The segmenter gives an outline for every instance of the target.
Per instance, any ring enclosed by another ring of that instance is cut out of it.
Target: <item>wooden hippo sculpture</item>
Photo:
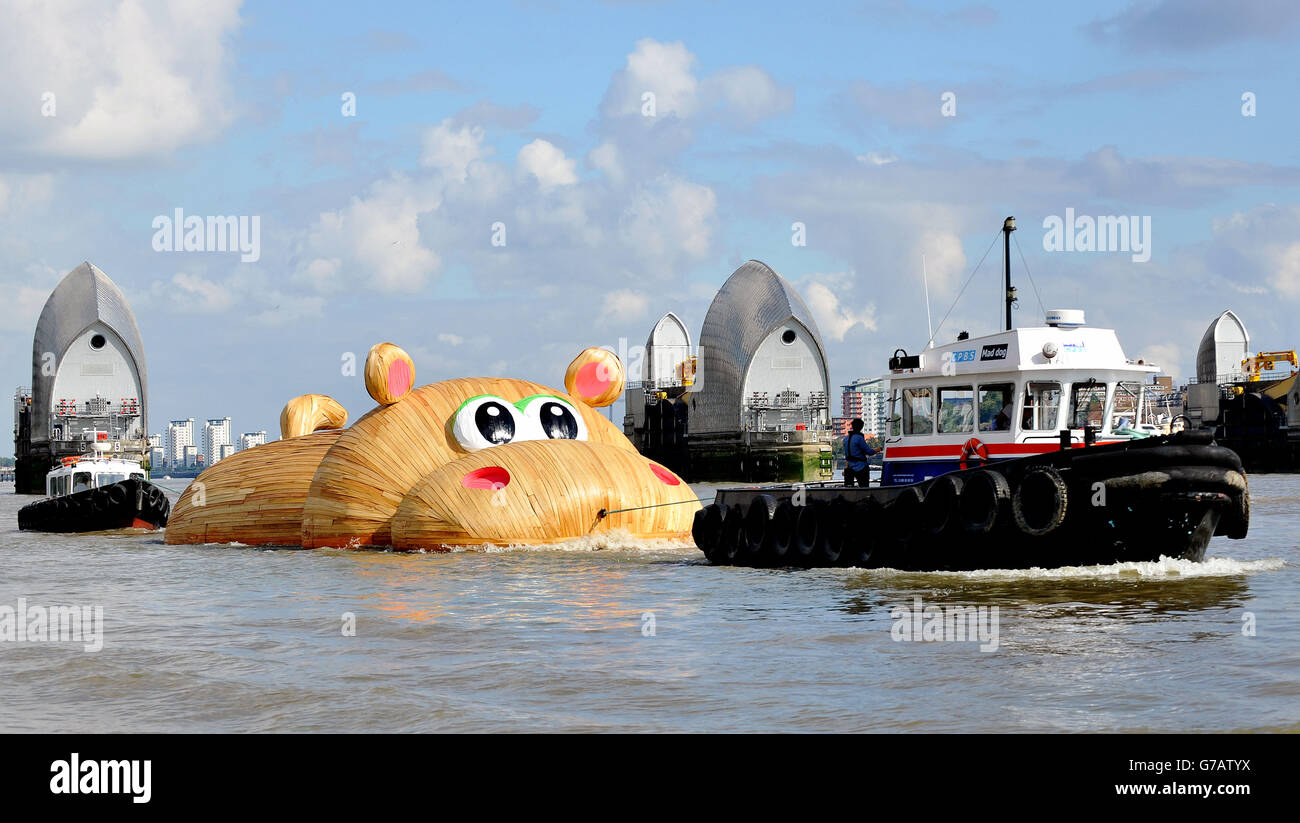
[[[177,501],[165,533],[168,544],[236,542],[251,545],[299,545],[305,547],[390,547],[401,550],[439,550],[468,545],[548,544],[601,532],[620,531],[638,538],[686,539],[699,504],[692,489],[673,472],[641,456],[623,434],[595,408],[617,399],[624,382],[622,362],[609,351],[588,348],[568,369],[565,392],[523,380],[499,378],[458,378],[413,388],[414,366],[404,350],[383,342],[370,349],[365,372],[367,390],[380,405],[346,429],[346,411],[326,395],[306,395],[290,401],[281,417],[282,439],[236,453],[205,470]]]

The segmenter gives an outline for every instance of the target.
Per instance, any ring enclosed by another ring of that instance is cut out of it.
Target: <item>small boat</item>
[[[829,484],[723,488],[695,517],[693,533],[696,544],[713,564],[768,566],[883,566],[911,570],[1053,567],[1178,558],[1200,562],[1212,535],[1243,539],[1249,527],[1249,496],[1243,461],[1233,452],[1214,443],[1209,432],[1187,431],[1169,435],[1116,427],[1115,420],[1143,420],[1144,386],[1158,367],[1126,358],[1114,330],[1087,328],[1082,310],[1049,310],[1043,326],[1011,328],[1013,295],[1008,267],[1006,330],[973,339],[963,332],[953,342],[931,344],[917,356],[898,349],[889,362],[890,400],[880,485],[863,488]],[[1009,218],[1003,231],[1015,230]]]
[[[165,527],[170,513],[170,502],[162,489],[148,482],[144,468],[137,462],[104,456],[99,449],[106,440],[106,433],[89,432],[98,437],[90,454],[66,457],[46,477],[46,498],[23,507],[18,514],[19,530],[71,533],[133,528],[150,530]]]

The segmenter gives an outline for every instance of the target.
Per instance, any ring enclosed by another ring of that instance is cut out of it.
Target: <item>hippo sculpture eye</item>
[[[453,433],[458,443],[469,452],[515,441],[526,426],[526,421],[514,405],[499,397],[484,395],[466,400],[456,413],[453,425]]]
[[[544,395],[536,395],[520,401],[516,404],[522,411],[526,419],[542,432],[540,436],[551,439],[587,440],[586,426],[580,413],[568,402],[556,396]]]

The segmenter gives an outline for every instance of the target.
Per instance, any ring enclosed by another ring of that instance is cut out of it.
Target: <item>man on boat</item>
[[[858,485],[865,487],[869,485],[869,476],[868,459],[877,453],[867,443],[866,439],[862,432],[865,422],[860,418],[854,418],[851,423],[851,430],[845,441],[846,467],[844,471],[844,480],[845,486],[853,486],[856,480]]]

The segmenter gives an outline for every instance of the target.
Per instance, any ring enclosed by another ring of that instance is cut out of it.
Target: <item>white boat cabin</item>
[[[46,477],[46,494],[50,497],[58,497],[107,486],[132,478],[146,479],[145,471],[140,462],[102,456],[103,452],[112,447],[106,431],[86,431],[83,436],[91,450],[91,454],[63,458],[60,466],[50,471]]]
[[[1084,445],[1086,427],[1098,444],[1147,435],[1131,427],[1143,422],[1145,388],[1160,367],[1126,358],[1114,330],[1085,327],[1082,310],[1052,310],[1045,326],[1014,329],[929,347],[917,355],[891,358],[889,414],[884,439],[882,484],[897,485],[918,482],[949,472],[990,462],[1058,450],[1066,436],[1073,447]]]

